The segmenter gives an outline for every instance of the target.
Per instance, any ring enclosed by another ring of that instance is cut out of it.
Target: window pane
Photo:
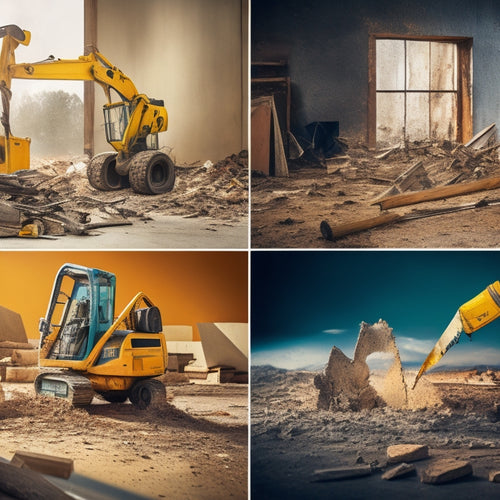
[[[407,96],[406,107],[407,111],[406,136],[406,140],[415,141],[425,140],[429,138],[429,93],[408,93]]]
[[[433,93],[431,96],[431,138],[434,139],[455,141],[456,137],[457,109],[457,96],[453,93]]]
[[[377,133],[376,137],[377,143],[391,145],[396,145],[402,142],[404,133],[404,93],[377,93]]]
[[[376,86],[377,90],[404,90],[405,81],[405,44],[404,40],[385,40],[381,39],[376,41]]]
[[[425,41],[407,41],[407,90],[429,90],[429,55],[430,43]]]
[[[456,44],[439,42],[431,42],[431,90],[457,90],[457,48]]]

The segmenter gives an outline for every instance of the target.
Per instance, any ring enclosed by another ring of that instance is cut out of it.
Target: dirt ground
[[[229,226],[248,222],[248,153],[244,151],[234,154],[214,164],[210,162],[176,166],[176,182],[172,191],[159,195],[143,195],[135,193],[129,188],[116,191],[100,191],[90,186],[86,172],[88,157],[32,158],[30,170],[20,171],[10,176],[0,176],[0,200],[20,210],[23,224],[35,221],[42,226],[44,235],[55,237],[66,234],[77,235],[92,234],[92,229],[85,224],[133,224],[139,225],[158,220],[165,216],[181,216],[186,219],[207,219]],[[0,235],[9,236],[9,232],[0,222]],[[12,233],[17,236],[17,229]]]
[[[376,498],[415,499],[419,498],[440,499],[499,498],[499,485],[488,481],[489,470],[500,470],[500,419],[498,404],[500,393],[500,372],[486,376],[472,372],[441,372],[426,374],[421,380],[433,385],[440,395],[440,403],[413,410],[384,407],[356,412],[316,410],[318,391],[314,386],[313,380],[316,373],[301,371],[288,371],[268,367],[252,367],[251,426],[251,489],[253,498],[340,498],[353,499]],[[387,466],[386,448],[395,444],[423,444],[429,447],[430,458],[415,462],[416,474],[391,481],[382,480],[380,476]],[[474,476],[447,484],[433,485],[421,483],[419,478],[421,471],[438,458],[448,458],[471,461]],[[331,482],[313,482],[313,474],[315,470],[346,466],[352,467],[360,464],[372,464],[375,473],[367,477]]]
[[[349,147],[344,155],[331,163],[304,157],[295,161],[289,161],[289,177],[266,177],[252,171],[251,204],[251,247],[256,248],[484,248],[499,247],[500,241],[497,229],[500,218],[500,205],[472,209],[461,212],[396,223],[345,236],[333,241],[324,240],[319,226],[324,219],[332,226],[378,216],[386,212],[404,215],[427,209],[438,209],[500,198],[499,189],[383,211],[372,203],[391,187],[396,179],[418,161],[422,161],[429,183],[428,187],[468,182],[500,175],[500,163],[496,149],[487,149],[478,152],[450,143],[432,144],[428,143],[389,150],[388,156],[380,158],[381,153],[356,144]]]
[[[136,495],[148,498],[218,499],[225,498],[246,499],[248,478],[248,386],[237,384],[212,385],[167,385],[167,402],[160,408],[148,411],[140,411],[128,403],[110,404],[95,398],[92,405],[83,409],[73,407],[61,400],[45,397],[35,397],[31,384],[2,384],[6,399],[0,406],[0,427],[2,434],[2,458],[10,460],[17,449],[54,455],[74,459],[74,473],[132,492]]]

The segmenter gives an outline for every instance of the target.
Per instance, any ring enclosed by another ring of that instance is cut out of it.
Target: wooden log
[[[38,365],[38,350],[26,350],[14,349],[11,355],[12,364],[20,366],[29,366]]]
[[[496,189],[500,188],[500,177],[491,177],[493,178],[484,179],[468,183],[437,187],[418,192],[401,194],[375,201],[372,205],[378,204],[382,210],[403,206],[458,196],[472,193],[480,191]]]
[[[39,374],[39,370],[38,366],[25,367],[13,366],[5,366],[5,378],[2,378],[3,381],[8,382],[16,382],[29,383],[34,382],[35,378]]]
[[[320,228],[322,234],[325,239],[332,241],[343,236],[391,223],[398,221],[403,216],[393,213],[387,213],[379,216],[354,222],[346,223],[331,227],[327,221],[321,221]]]
[[[31,343],[27,342],[4,341],[0,341],[0,348],[11,349],[19,349],[32,350],[35,348],[34,347]]]
[[[39,474],[29,469],[21,469],[9,463],[0,462],[0,492],[9,495],[13,498],[24,500],[44,500],[48,499],[57,500],[70,500],[73,498]]]
[[[67,479],[70,477],[74,469],[73,463],[72,459],[37,453],[19,450],[15,452],[10,464],[20,468],[27,468],[40,473],[62,478]]]

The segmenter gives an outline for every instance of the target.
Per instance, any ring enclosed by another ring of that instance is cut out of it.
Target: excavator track
[[[94,397],[94,393],[90,381],[85,377],[76,373],[66,372],[44,372],[37,376],[35,380],[35,390],[37,394],[61,398],[66,400],[74,406],[80,407],[89,405]]]

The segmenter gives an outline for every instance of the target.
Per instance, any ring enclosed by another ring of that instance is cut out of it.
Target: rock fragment
[[[496,470],[498,471],[490,471],[489,476],[489,481],[492,482],[500,482],[500,471]]]
[[[322,469],[314,471],[313,477],[313,481],[319,482],[328,481],[334,481],[346,479],[366,476],[372,474],[372,468],[368,465],[361,465],[363,466],[349,467],[341,467],[326,469]]]
[[[453,481],[457,479],[472,475],[473,471],[472,466],[470,462],[451,459],[442,459],[431,464],[422,472],[421,480],[423,483],[436,484],[441,484]]]
[[[388,463],[410,462],[425,459],[429,457],[428,446],[424,445],[412,444],[400,444],[387,447],[387,453]]]
[[[415,466],[412,464],[402,463],[397,466],[385,472],[381,477],[382,479],[387,480],[391,480],[400,477],[406,476],[415,471]]]

